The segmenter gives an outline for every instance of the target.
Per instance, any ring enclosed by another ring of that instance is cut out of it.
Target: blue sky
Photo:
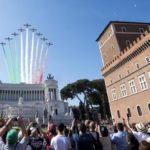
[[[41,32],[54,44],[51,48],[48,55],[48,60],[45,72],[45,79],[48,73],[52,73],[55,77],[56,80],[58,80],[60,89],[67,84],[75,81],[79,79],[86,78],[91,80],[101,78],[103,77],[100,74],[100,69],[102,66],[98,46],[95,41],[98,36],[102,31],[109,21],[113,20],[116,21],[133,21],[150,22],[149,12],[150,0],[145,0],[141,1],[141,0],[98,0],[0,0],[0,40],[2,40],[20,27],[22,27],[24,23],[30,23]],[[1,50],[0,55],[0,79],[4,82],[8,82],[5,68],[2,61],[3,54]],[[74,104],[74,102],[70,101],[69,104]]]

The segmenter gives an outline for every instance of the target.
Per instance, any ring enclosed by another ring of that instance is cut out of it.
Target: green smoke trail
[[[9,81],[9,82],[13,82],[11,80],[11,75],[9,71],[8,60],[7,62],[7,57],[4,46],[3,44],[2,47],[4,55],[4,61],[6,68],[7,73]]]
[[[20,77],[20,63],[19,63],[20,61],[19,61],[19,57],[18,57],[18,82],[20,83],[20,78],[22,78]],[[16,46],[16,49],[18,49],[19,50],[18,47]],[[17,45],[17,44],[16,44]]]
[[[15,46],[15,56],[16,60],[15,64],[16,68],[16,82],[19,83],[20,81],[20,68],[19,70],[20,66],[18,60],[17,46],[16,37],[14,38],[15,40],[15,44],[14,42]]]
[[[12,82],[15,83],[16,83],[16,78],[14,66],[14,60],[12,54],[11,46],[10,45],[10,41],[8,41],[9,49],[9,53],[11,66],[11,74]]]

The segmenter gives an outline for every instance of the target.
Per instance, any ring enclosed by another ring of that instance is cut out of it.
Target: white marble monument
[[[69,109],[68,104],[68,103],[62,101],[59,97],[58,82],[50,75],[49,75],[46,81],[45,81],[41,84],[27,84],[23,83],[17,84],[12,84],[4,83],[0,82],[0,110],[1,116],[6,117],[12,116],[11,117],[21,116],[28,120],[33,120],[33,119],[37,120],[41,123],[45,123],[46,124],[49,119],[53,120],[56,123],[62,122],[66,124],[70,123],[73,118],[72,112],[73,111]]]

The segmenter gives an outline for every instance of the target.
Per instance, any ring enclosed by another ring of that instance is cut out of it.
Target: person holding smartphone
[[[26,150],[26,148],[28,144],[28,135],[25,128],[24,124],[23,119],[19,117],[18,119],[17,117],[17,121],[18,125],[21,129],[22,134],[22,138],[19,142],[18,139],[18,134],[17,130],[12,128],[14,120],[13,118],[9,118],[4,125],[0,130],[0,149],[6,150],[10,149],[8,150]],[[4,141],[4,136],[6,137]]]

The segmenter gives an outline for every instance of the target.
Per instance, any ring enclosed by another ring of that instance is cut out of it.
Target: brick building
[[[101,72],[104,77],[110,106],[112,117],[119,121],[128,114],[130,116],[131,122],[146,122],[150,121],[150,31],[150,23],[128,22],[123,22],[113,21],[108,24],[100,35],[97,40],[99,47],[103,65]]]

